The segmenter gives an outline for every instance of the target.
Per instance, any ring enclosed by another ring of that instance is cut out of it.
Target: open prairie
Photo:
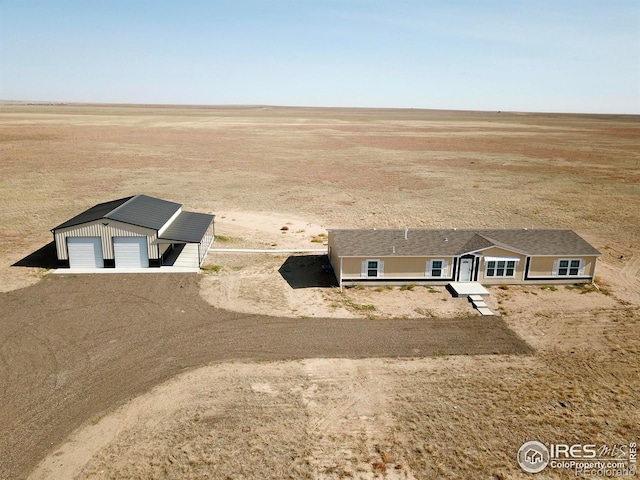
[[[0,471],[0,478],[230,478],[528,478],[515,461],[523,442],[621,444],[640,441],[640,117],[630,116],[562,115],[498,112],[250,107],[15,105],[0,105]],[[207,272],[197,276],[57,277],[38,264],[36,252],[52,240],[50,229],[93,204],[140,193],[182,203],[186,209],[216,214],[217,247],[322,248],[323,233],[330,227],[537,227],[574,229],[602,252],[595,289],[526,287],[492,288],[488,304],[503,316],[483,325],[464,300],[451,298],[442,288],[338,290],[331,283],[292,289],[295,268],[317,271],[319,259],[310,256],[209,254]],[[574,472],[547,469],[547,478],[569,478]]]

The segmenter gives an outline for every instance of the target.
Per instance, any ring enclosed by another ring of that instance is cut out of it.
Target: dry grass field
[[[190,210],[216,214],[217,247],[322,248],[321,236],[329,227],[516,227],[573,228],[602,251],[597,280],[601,290],[531,287],[492,288],[489,304],[512,330],[535,350],[533,354],[449,355],[446,349],[394,358],[321,358],[324,354],[283,356],[281,361],[250,354],[183,372],[178,368],[126,396],[113,394],[75,417],[78,430],[49,435],[49,447],[20,452],[21,464],[0,467],[0,478],[12,471],[20,478],[218,478],[350,478],[530,478],[516,464],[517,449],[527,440],[562,443],[620,444],[640,440],[640,121],[639,117],[393,110],[250,107],[173,107],[62,105],[1,105],[0,110],[0,289],[0,308],[24,309],[24,316],[48,322],[42,311],[53,298],[32,298],[40,284],[53,281],[44,268],[12,266],[51,241],[50,229],[94,203],[142,193],[182,203]],[[351,289],[341,293],[331,286],[292,289],[281,271],[285,264],[316,267],[314,259],[267,255],[248,256],[211,253],[206,262],[212,267],[184,289],[216,309],[314,322],[314,317],[343,318],[345,322],[415,321],[420,318],[466,318],[474,313],[462,300],[453,299],[442,289]],[[26,355],[6,331],[0,334],[0,387],[10,391],[18,371],[31,368],[14,362]],[[145,318],[138,331],[155,328],[148,315],[171,315],[132,296],[121,299],[118,310]],[[82,314],[104,326],[99,335],[109,338],[109,321],[89,306]],[[539,478],[570,478],[573,472],[547,469]],[[66,281],[48,286],[64,298]],[[117,391],[122,385],[114,380],[100,389]],[[25,446],[5,433],[3,442]],[[57,403],[54,386],[47,403]],[[19,329],[39,327],[26,322]]]

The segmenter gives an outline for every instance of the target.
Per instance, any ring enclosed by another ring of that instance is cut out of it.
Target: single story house
[[[214,237],[214,215],[184,211],[181,204],[143,195],[136,195],[96,205],[52,229],[59,266],[83,269],[116,268],[137,268],[160,267],[170,258],[174,261],[178,250],[182,259],[180,266],[200,268]]]
[[[328,233],[328,255],[340,287],[351,284],[404,284],[409,283],[443,285],[453,282],[479,282],[485,284],[561,284],[590,283],[594,279],[597,259],[602,254],[572,230],[525,229],[330,229]]]

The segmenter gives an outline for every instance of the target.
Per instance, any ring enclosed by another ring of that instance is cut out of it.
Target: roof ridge
[[[480,235],[495,246],[516,252],[516,253],[527,254],[523,250],[513,246],[505,242],[497,240],[491,237],[484,235]],[[523,229],[503,229],[506,231],[518,231]],[[499,229],[495,229],[493,230],[499,231]],[[542,228],[538,230],[543,230]]]
[[[494,241],[482,235],[476,230],[472,229],[468,229],[466,233],[472,234],[470,238],[462,245],[458,253],[459,254],[463,254],[475,251],[481,248],[488,248],[491,246],[496,245]],[[473,245],[474,239],[477,237],[489,243],[491,245],[484,246],[477,248],[471,248],[474,247],[478,247],[475,245]]]
[[[476,232],[476,234],[489,242],[495,245],[508,245],[503,242],[498,241],[493,238],[486,235],[482,234]]]
[[[136,194],[120,205],[107,213],[102,217],[105,218],[110,218],[109,215],[111,215],[126,205],[133,200],[139,197],[142,194]]]

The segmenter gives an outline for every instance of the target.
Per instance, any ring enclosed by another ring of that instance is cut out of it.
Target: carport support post
[[[342,277],[342,264],[343,260],[341,256],[340,258],[340,262],[339,279],[339,284],[340,292],[344,291],[343,290]]]

